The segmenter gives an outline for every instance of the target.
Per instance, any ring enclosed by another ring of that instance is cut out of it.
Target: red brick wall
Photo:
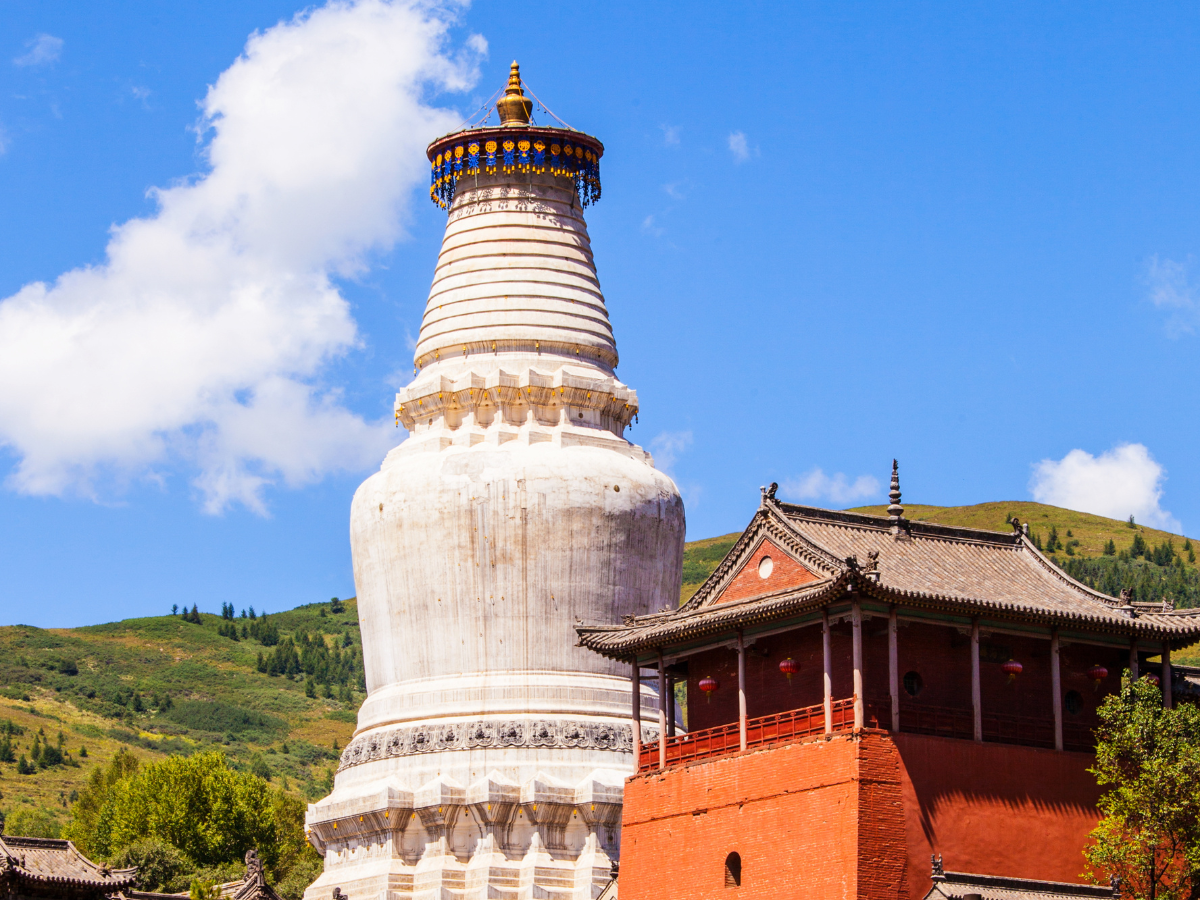
[[[620,893],[627,900],[722,900],[811,896],[831,899],[858,897],[858,834],[859,830],[858,745],[854,740],[841,737],[710,761],[657,775],[636,776],[626,782],[622,830]],[[735,850],[742,858],[742,885],[736,889],[724,887],[724,859]]]
[[[817,576],[794,560],[771,541],[764,540],[714,602],[721,603],[747,599],[788,588],[796,587],[815,580]],[[759,576],[759,565],[764,556],[770,556],[773,566],[771,574],[765,579]]]
[[[1099,817],[1095,805],[1100,793],[1093,777],[1086,771],[1095,758],[1090,755],[900,733],[889,739],[899,751],[908,861],[908,897],[919,900],[930,890],[930,853],[940,853],[948,870],[1080,883],[1084,864],[1082,851]]]
[[[805,896],[880,900],[923,897],[930,887],[930,853],[939,852],[950,870],[1078,882],[1087,835],[1096,822],[1097,787],[1087,771],[1091,756],[968,741],[867,731],[859,739],[843,736],[712,760],[658,774],[638,776],[626,782],[622,835],[621,892],[625,900],[698,900]],[[724,888],[724,860],[731,850],[741,854],[743,878],[740,888]]]

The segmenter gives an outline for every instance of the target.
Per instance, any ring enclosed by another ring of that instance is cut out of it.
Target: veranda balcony
[[[657,740],[639,746],[638,775],[697,761],[734,755],[745,750],[767,748],[825,734],[852,732],[855,724],[855,697],[831,701],[828,726],[826,722],[825,704],[820,704],[746,720],[744,744],[739,721],[702,730],[666,737],[665,747]],[[973,740],[975,731],[974,714],[971,710],[913,704],[901,704],[900,732]],[[1055,745],[1054,720],[1050,718],[984,713],[982,717],[982,741],[1053,749]],[[1087,727],[1063,723],[1063,749],[1090,753],[1094,748],[1091,730]],[[878,728],[891,721],[891,703],[885,699],[864,705],[864,726]]]

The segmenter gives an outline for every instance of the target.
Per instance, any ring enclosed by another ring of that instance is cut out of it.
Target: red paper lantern
[[[711,697],[711,693],[717,690],[719,686],[718,681],[711,677],[705,677],[699,681],[698,686],[706,695],[706,702],[710,701]]]
[[[1143,677],[1156,687],[1160,685],[1160,680],[1159,676],[1153,673],[1150,673]]]
[[[1108,676],[1108,669],[1098,664],[1090,668],[1086,673],[1095,683],[1095,688],[1098,689],[1100,682]]]
[[[1019,675],[1023,672],[1023,665],[1019,662],[1014,660],[1010,660],[1001,665],[1002,670],[1008,677],[1008,682],[1012,683],[1015,679]]]
[[[779,663],[779,669],[787,678],[790,682],[792,675],[799,671],[799,665],[790,657],[783,660]]]

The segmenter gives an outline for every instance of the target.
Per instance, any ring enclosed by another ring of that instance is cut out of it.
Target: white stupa
[[[637,395],[614,377],[617,354],[581,208],[599,196],[599,141],[569,129],[530,127],[530,108],[514,62],[506,94],[497,104],[500,126],[467,129],[430,145],[434,199],[450,212],[416,350],[417,378],[396,396],[396,417],[410,433],[354,495],[351,539],[368,690],[354,739],[343,751],[332,794],[308,808],[309,839],[325,857],[325,871],[306,893],[306,900],[329,900],[335,887],[352,900],[563,897],[592,900],[604,886],[617,855],[623,779],[634,771],[629,670],[576,646],[576,622],[614,621],[677,604],[685,515],[677,488],[623,432],[637,412]],[[658,698],[646,686],[642,703],[654,717]]]

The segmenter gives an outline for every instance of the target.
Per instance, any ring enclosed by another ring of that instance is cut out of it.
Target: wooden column
[[[891,731],[900,732],[900,701],[898,665],[898,619],[896,606],[890,608],[888,632],[889,642],[889,685],[891,708]]]
[[[822,614],[823,682],[823,693],[825,734],[832,734],[832,695],[831,672],[831,635],[828,608],[824,608]]]
[[[855,598],[852,602],[852,650],[854,709],[854,727],[856,731],[861,730],[864,724],[864,711],[862,657],[862,615],[860,602]]]
[[[1051,632],[1051,676],[1054,726],[1054,737],[1055,749],[1061,751],[1063,747],[1062,707],[1059,638],[1057,628]]]
[[[973,719],[973,737],[976,742],[982,742],[982,720],[979,647],[980,639],[980,633],[979,622],[977,618],[972,621],[971,638],[971,688]]]
[[[632,742],[635,774],[640,766],[641,734],[641,718],[640,669],[636,655],[631,662],[632,671],[631,675],[632,689]]]
[[[747,706],[745,688],[745,653],[743,632],[739,630],[737,634],[737,668],[738,690],[739,720],[739,745],[741,751],[745,751],[747,747]]]
[[[1163,692],[1163,699],[1164,707],[1168,709],[1173,708],[1173,697],[1170,654],[1170,646],[1164,641],[1162,647],[1162,672],[1161,677]]]
[[[1129,657],[1129,667],[1132,681],[1138,681],[1139,675],[1138,640],[1135,638],[1130,640]]]
[[[659,649],[657,656],[659,692],[659,770],[665,769],[666,761],[666,720],[664,698],[666,677],[662,651]]]
[[[675,706],[675,678],[668,672],[666,683],[667,714],[666,719],[667,737],[676,737]]]

